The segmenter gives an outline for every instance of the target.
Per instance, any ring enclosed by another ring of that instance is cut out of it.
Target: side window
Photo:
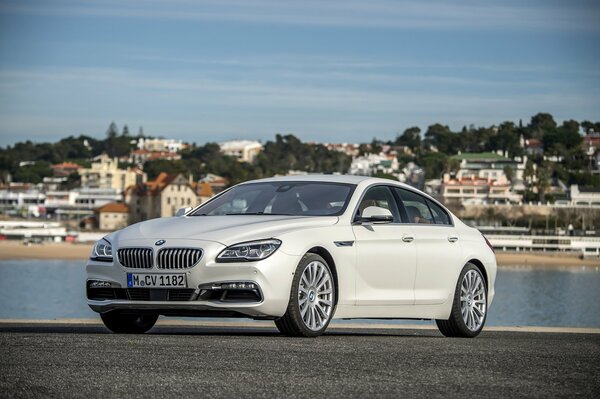
[[[427,198],[427,202],[433,214],[435,224],[450,225],[451,225],[450,218],[447,212],[437,204],[432,201],[428,199]]]
[[[411,191],[399,188],[395,188],[395,189],[401,200],[408,219],[408,223],[429,224],[434,223],[434,220],[425,198]]]
[[[368,189],[361,201],[358,209],[357,216],[360,216],[366,207],[374,206],[388,209],[392,214],[394,218],[394,222],[396,223],[400,222],[400,216],[395,201],[394,197],[389,187],[385,186],[376,186]]]

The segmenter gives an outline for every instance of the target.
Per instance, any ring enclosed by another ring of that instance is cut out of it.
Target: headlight
[[[93,248],[92,254],[92,258],[96,260],[103,261],[113,261],[112,247],[110,243],[106,239],[102,239],[95,244]]]
[[[266,240],[255,241],[236,244],[228,247],[221,252],[217,257],[217,262],[256,261],[261,260],[266,258],[273,254],[279,247],[281,245],[281,241],[276,239],[268,239]]]

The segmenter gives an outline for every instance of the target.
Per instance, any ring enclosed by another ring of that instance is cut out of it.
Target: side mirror
[[[180,216],[184,216],[186,214],[193,209],[190,207],[183,207],[185,208],[181,208],[177,211],[175,216],[180,217]]]
[[[363,210],[362,215],[358,219],[359,222],[382,223],[389,223],[393,222],[393,215],[388,209],[380,207],[374,206],[369,206]]]

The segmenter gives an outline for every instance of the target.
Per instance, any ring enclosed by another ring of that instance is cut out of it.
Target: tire
[[[288,306],[286,312],[282,317],[275,320],[276,325],[280,332],[288,336],[309,337],[316,337],[324,333],[335,312],[336,298],[334,277],[328,264],[321,256],[308,252],[300,261],[295,271]]]
[[[450,316],[448,320],[436,320],[436,323],[441,333],[447,337],[456,337],[473,338],[480,334],[485,324],[487,316],[487,286],[484,278],[479,268],[468,262],[460,273],[455,290],[452,308]]]
[[[141,334],[146,332],[154,326],[158,318],[158,314],[123,314],[116,311],[112,311],[100,315],[105,326],[114,333],[125,334]]]

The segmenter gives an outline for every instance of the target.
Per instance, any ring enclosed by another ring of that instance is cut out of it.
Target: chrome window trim
[[[425,199],[429,199],[441,207],[448,215],[451,224],[439,224],[431,223],[433,224],[415,223],[398,223],[394,222],[388,223],[379,223],[378,226],[392,225],[394,226],[398,225],[411,226],[425,226],[430,227],[434,226],[439,227],[455,227],[454,219],[448,209],[438,201],[425,193],[422,194],[412,188],[394,184],[378,182],[368,185],[362,192],[351,216],[351,225],[362,225],[362,223],[355,221],[356,214],[360,206],[360,204],[366,193],[371,187],[382,185],[391,188],[397,188],[404,189],[422,197]],[[393,199],[397,201],[395,194]],[[426,200],[424,204],[427,204]],[[400,205],[396,203],[397,206]]]

